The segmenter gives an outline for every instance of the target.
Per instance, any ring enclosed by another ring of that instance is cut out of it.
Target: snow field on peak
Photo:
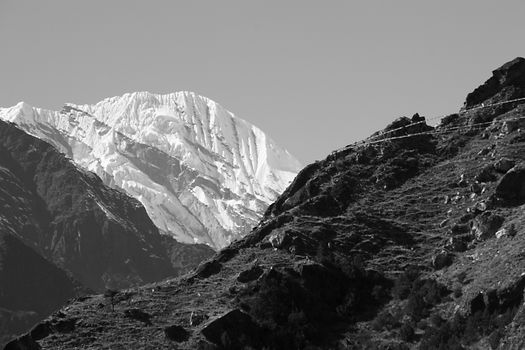
[[[81,105],[67,104],[62,111],[46,111],[21,103],[13,107],[0,109],[0,118],[14,122],[29,133],[51,143],[82,167],[98,174],[106,184],[123,190],[140,201],[144,206],[152,220],[162,232],[171,235],[181,242],[192,243],[205,243],[215,248],[222,248],[255,225],[266,208],[288,185],[301,167],[298,161],[285,150],[279,147],[258,128],[237,117],[213,101],[190,92],[179,92],[162,95],[140,92],[105,99],[94,105]]]

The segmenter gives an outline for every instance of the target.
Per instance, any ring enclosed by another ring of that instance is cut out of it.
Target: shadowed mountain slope
[[[32,248],[26,246],[19,238],[7,232],[2,224],[0,230],[0,344],[4,344],[18,333],[25,331],[38,321],[47,316],[81,291],[79,283],[75,282],[61,270],[35,252]]]
[[[426,125],[424,117],[400,118],[363,144],[346,147],[303,169],[288,188],[268,210],[259,225],[247,236],[233,243],[186,276],[120,292],[113,308],[107,307],[107,298],[97,295],[73,303],[63,310],[62,319],[75,320],[75,326],[62,333],[51,328],[58,318],[52,316],[40,325],[50,330],[47,336],[36,339],[29,335],[11,343],[12,350],[30,346],[47,349],[94,348],[271,349],[517,349],[525,347],[523,295],[525,284],[525,236],[523,207],[525,200],[525,105],[519,102],[492,104],[525,97],[524,83],[525,59],[516,59],[499,68],[485,85],[468,96],[464,111],[444,118],[436,128]]]
[[[46,316],[74,295],[80,284],[72,281],[63,270],[68,271],[73,277],[92,290],[102,291],[105,287],[120,288],[156,281],[186,272],[214,253],[208,246],[182,244],[169,237],[162,237],[139,202],[118,191],[105,186],[97,176],[79,169],[69,160],[50,145],[21,131],[13,124],[0,121],[0,307],[1,333],[5,335],[26,330],[32,323]]]

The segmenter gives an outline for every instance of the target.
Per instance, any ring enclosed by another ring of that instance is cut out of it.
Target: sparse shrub
[[[488,338],[489,345],[491,346],[491,349],[497,349],[499,345],[501,339],[503,335],[502,331],[498,329],[497,329],[490,334]]]
[[[372,328],[377,331],[386,330],[390,330],[399,327],[400,324],[398,320],[387,310],[382,310],[376,317],[372,322]]]
[[[441,327],[441,325],[445,322],[441,316],[437,313],[433,313],[429,318],[429,323],[434,327]]]
[[[417,324],[417,328],[422,329],[420,330],[424,330],[428,328],[428,323],[427,321],[423,319],[424,320],[420,320]]]
[[[404,323],[400,328],[399,333],[401,340],[409,342],[413,341],[414,339],[415,334],[414,329],[409,323]]]
[[[420,319],[428,316],[427,304],[424,300],[421,295],[417,294],[413,294],[409,296],[407,304],[405,310],[406,314],[410,316],[416,320],[420,320]]]
[[[410,293],[405,311],[408,315],[412,317],[417,321],[428,316],[429,310],[435,305],[439,304],[444,296],[450,293],[445,287],[434,280],[418,279],[413,282],[411,291]]]
[[[456,276],[457,281],[462,284],[464,284],[466,279],[467,275],[466,271],[461,271],[463,272],[458,273]]]
[[[113,312],[116,301],[115,297],[118,295],[119,291],[118,290],[108,289],[110,288],[106,289],[104,293],[104,297],[108,300],[109,300],[112,310]]]
[[[512,237],[516,236],[517,232],[517,230],[514,223],[511,223],[508,227],[507,229],[510,237]]]
[[[394,285],[392,289],[392,296],[397,299],[403,300],[408,297],[412,289],[412,285],[415,280],[419,277],[420,273],[417,268],[411,267],[405,271],[395,280]]]
[[[440,327],[435,328],[433,327],[429,328],[424,334],[419,348],[421,350],[462,350],[465,348],[461,345],[460,338],[452,328],[450,324],[447,322]]]
[[[296,326],[304,325],[308,323],[308,320],[304,312],[302,311],[298,311],[300,312],[293,312],[288,315],[288,324],[293,325],[298,325]]]

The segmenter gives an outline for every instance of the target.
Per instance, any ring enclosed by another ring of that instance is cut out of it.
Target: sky
[[[204,1],[66,0],[0,0],[0,107],[7,107],[23,101],[37,107],[59,110],[65,102],[81,104],[95,103],[105,98],[135,91],[162,93],[187,90],[209,97],[240,117],[256,125],[305,164],[321,159],[334,150],[367,137],[400,116],[410,116],[415,113],[431,117],[458,112],[467,94],[490,77],[491,71],[517,56],[525,56],[523,43],[525,2],[521,0],[511,1],[464,0],[427,1],[417,0],[309,1],[237,0]]]

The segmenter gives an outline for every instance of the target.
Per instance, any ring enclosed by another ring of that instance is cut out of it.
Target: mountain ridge
[[[186,276],[120,292],[131,297],[128,303],[120,303],[112,310],[96,307],[104,301],[99,294],[69,305],[63,318],[79,320],[74,330],[35,340],[28,336],[11,342],[13,350],[29,345],[57,349],[71,348],[80,344],[107,349],[117,344],[142,348],[221,349],[272,349],[295,348],[324,349],[495,349],[522,348],[525,331],[523,300],[525,235],[523,210],[525,187],[525,104],[517,102],[498,105],[490,104],[525,97],[525,70],[519,60],[505,66],[503,83],[491,85],[473,105],[482,107],[447,116],[435,127],[427,126],[420,115],[399,118],[385,128],[381,142],[346,148],[304,168],[250,234],[234,242]],[[97,334],[89,339],[83,336],[87,332]],[[51,317],[42,324],[54,323],[55,318]]]
[[[15,122],[25,130],[53,144],[83,167],[99,174],[106,184],[121,189],[142,201],[151,217],[162,232],[169,233],[180,241],[188,243],[202,242],[215,247],[223,246],[256,223],[265,207],[282,191],[300,164],[286,151],[281,149],[258,128],[235,116],[213,101],[190,92],[171,93],[163,95],[146,92],[136,92],[105,99],[94,105],[74,105],[69,103],[59,112],[33,108],[24,103],[8,108],[0,109],[0,118]],[[170,158],[169,168],[159,162],[153,167],[148,163],[157,157]]]
[[[69,305],[61,319],[75,320],[75,328],[67,332],[52,331],[45,338],[33,339],[30,334],[11,342],[13,350],[30,346],[65,350],[80,345],[108,349],[116,345],[139,348],[222,349],[517,349],[525,347],[524,268],[525,228],[525,104],[521,101],[497,104],[525,97],[525,60],[516,60],[504,65],[497,84],[487,83],[482,97],[471,100],[471,108],[445,117],[435,128],[426,124],[423,116],[397,118],[376,136],[376,142],[348,147],[304,168],[278,199],[268,208],[264,217],[251,233],[235,241],[188,275],[119,292],[130,301],[118,303],[113,309],[97,307],[105,301],[100,294]],[[46,328],[58,318],[51,317],[41,324]]]

